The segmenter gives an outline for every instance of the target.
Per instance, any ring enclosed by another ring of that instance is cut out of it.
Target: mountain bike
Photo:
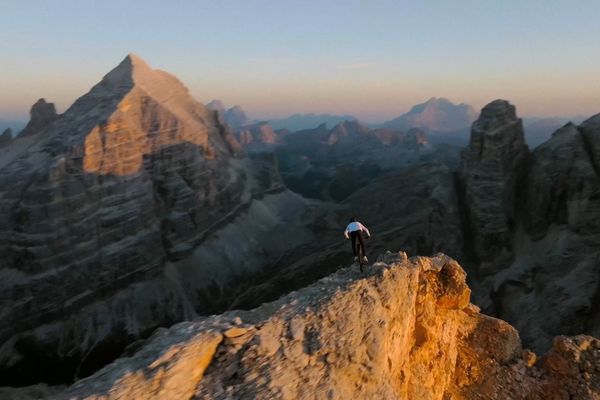
[[[364,250],[359,240],[357,240],[356,243],[356,251],[361,274],[363,271],[363,265],[365,265],[364,261],[363,260],[364,254]]]

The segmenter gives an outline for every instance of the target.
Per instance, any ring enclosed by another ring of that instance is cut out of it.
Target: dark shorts
[[[357,249],[356,242],[358,239],[358,241],[362,247],[363,256],[364,255],[366,255],[366,249],[364,244],[364,240],[362,235],[362,231],[358,230],[360,231],[354,231],[349,233],[350,238],[351,240],[352,248],[354,256],[357,256]]]

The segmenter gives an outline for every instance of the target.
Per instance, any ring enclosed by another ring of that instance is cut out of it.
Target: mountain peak
[[[117,89],[121,87],[129,88],[136,84],[152,78],[150,77],[156,73],[142,58],[130,52],[115,68],[105,75],[101,83],[105,86],[112,89]]]
[[[581,124],[582,127],[592,129],[596,129],[600,128],[600,113],[598,113],[587,119]]]
[[[226,110],[224,103],[221,100],[215,99],[206,104],[206,107],[214,111],[217,111],[223,114]]]
[[[442,132],[453,132],[467,129],[476,117],[476,113],[472,107],[464,103],[458,104],[452,103],[449,99],[442,97],[431,97],[427,101],[413,106],[410,111],[398,117],[384,123],[384,126],[404,130],[416,127],[424,128],[431,131]]]

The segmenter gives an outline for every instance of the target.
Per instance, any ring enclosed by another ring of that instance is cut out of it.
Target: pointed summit
[[[217,111],[222,114],[225,113],[226,110],[225,106],[221,100],[216,99],[206,104],[206,107],[214,111]]]
[[[155,72],[142,58],[130,52],[119,64],[118,66],[105,75],[101,83],[104,86],[111,89],[120,88],[118,87],[131,88],[136,83],[138,83],[150,77]]]

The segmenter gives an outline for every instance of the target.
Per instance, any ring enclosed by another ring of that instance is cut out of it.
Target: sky
[[[218,0],[212,1],[100,0],[0,0],[0,118],[26,118],[31,105],[41,96],[56,104],[61,113],[132,51],[154,67],[168,71],[184,82],[196,99],[205,103],[217,97],[229,105],[240,104],[252,118],[263,119],[310,112],[353,114],[366,121],[388,120],[431,97],[445,97],[456,103],[468,103],[479,109],[492,99],[503,98],[514,103],[520,116],[559,116],[590,115],[600,112],[600,1],[594,0],[418,0],[337,0]]]

